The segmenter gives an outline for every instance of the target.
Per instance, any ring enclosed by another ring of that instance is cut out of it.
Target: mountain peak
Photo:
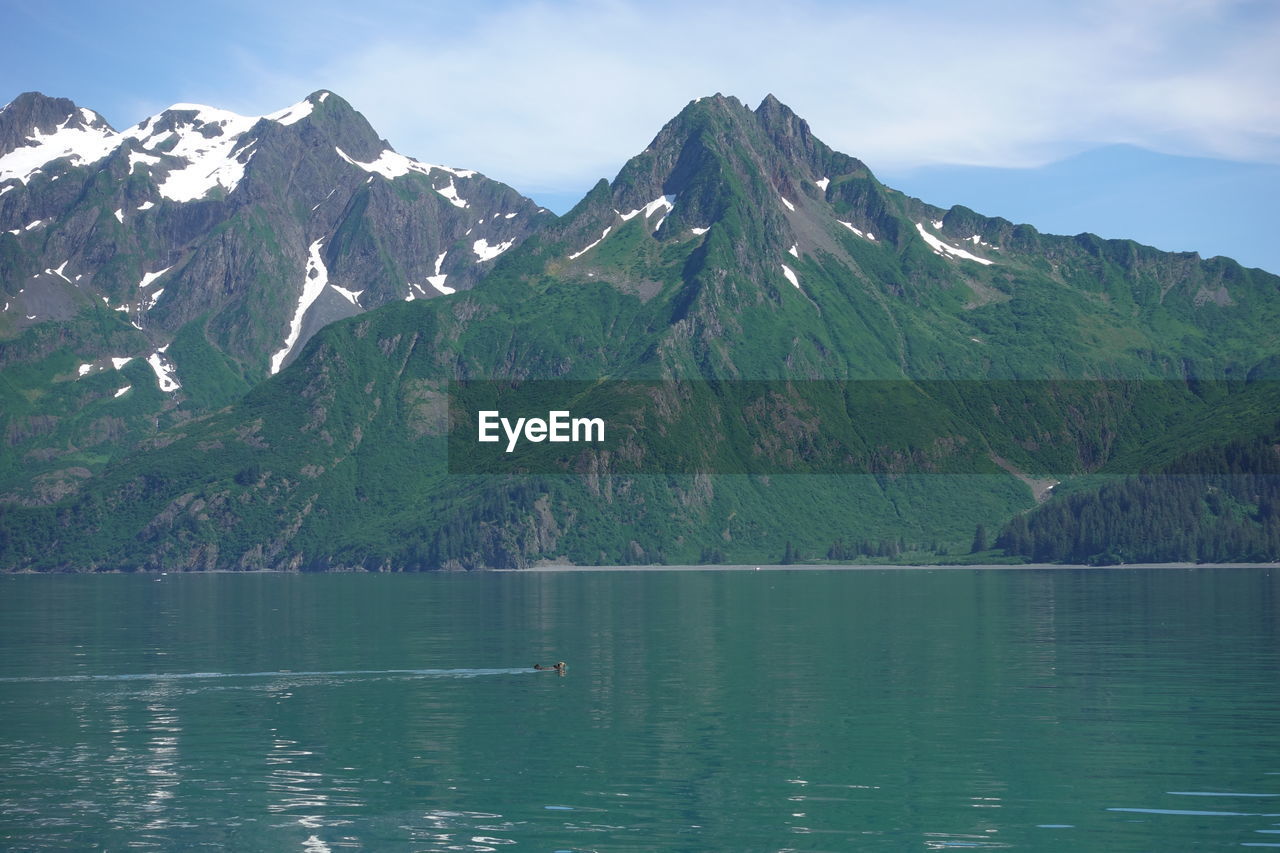
[[[27,92],[18,96],[0,112],[0,182],[15,179],[25,183],[51,161],[65,157],[76,163],[90,162],[101,158],[114,147],[117,134],[99,114],[90,109],[79,107],[70,99],[49,97],[37,92]]]
[[[772,93],[767,93],[758,106],[755,112],[759,113],[768,109],[781,109],[791,113],[789,108],[784,104]]]
[[[681,111],[673,118],[672,122],[690,118],[695,115],[711,113],[736,113],[740,114],[749,111],[745,104],[737,98],[731,95],[726,96],[718,92],[713,95],[699,97],[689,101]]]
[[[789,107],[776,98],[773,94],[767,94],[754,111],[754,113],[761,122],[767,125],[798,125],[808,132],[808,124],[802,119]]]
[[[775,144],[796,159],[812,160],[818,152],[819,144],[814,138],[807,122],[773,95],[769,93],[761,102],[755,111],[755,115],[763,128]]]
[[[68,119],[72,119],[76,126],[92,126],[105,123],[101,116],[94,111],[78,107],[71,99],[51,97],[35,91],[21,93],[0,110],[0,115],[6,116],[5,121],[17,121],[19,117],[28,117],[34,121],[31,127],[38,127],[45,133],[51,132],[55,126]]]
[[[327,102],[330,109],[336,106],[344,113],[355,113],[345,100],[328,90],[316,90],[301,101],[264,115],[244,115],[228,110],[197,103],[176,103],[138,123],[125,135],[136,135],[143,130],[151,134],[160,131],[170,131],[180,125],[192,125],[206,135],[222,135],[228,131],[233,134],[240,133],[250,128],[263,119],[287,126],[298,122],[310,116],[317,107]]]
[[[97,134],[114,132],[109,124],[96,111],[79,107],[70,99],[50,97],[33,91],[20,94],[0,111],[0,158],[20,147],[30,147],[44,137],[51,136],[60,131],[87,131]]]
[[[813,136],[808,124],[771,93],[753,110],[735,97],[718,93],[691,101],[661,129],[646,149],[626,164],[611,185],[609,204],[598,199],[567,218],[566,228],[579,243],[591,242],[618,216],[624,223],[641,210],[654,233],[675,233],[672,229],[703,230],[723,217],[730,206],[739,210],[738,220],[755,227],[768,220],[767,232],[786,230],[785,243],[795,242],[783,221],[803,196],[824,192],[833,177],[865,173],[865,167],[852,158],[834,152]],[[669,219],[659,211],[671,212]]]

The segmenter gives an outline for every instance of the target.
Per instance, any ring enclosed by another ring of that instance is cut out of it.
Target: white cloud
[[[787,4],[787,8],[752,1],[685,4],[663,1],[412,4],[373,0],[356,6],[258,13],[256,41],[227,48],[236,69],[220,93],[207,82],[178,99],[205,100],[250,114],[271,112],[317,87],[343,94],[401,153],[482,171],[530,193],[587,187],[597,177],[609,177],[691,98],[719,91],[740,96],[752,106],[770,90],[806,118],[824,141],[883,170],[939,163],[1032,166],[1102,144],[1130,143],[1168,152],[1280,163],[1280,50],[1280,6],[1236,0],[1091,0],[1031,4],[993,0]]]

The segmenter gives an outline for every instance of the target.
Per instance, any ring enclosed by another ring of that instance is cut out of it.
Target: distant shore
[[[50,576],[137,575],[152,576],[217,575],[288,575],[389,574],[404,575],[443,574],[631,572],[700,572],[799,571],[803,572],[826,571],[846,572],[873,571],[976,571],[1077,570],[1103,571],[1146,570],[1169,570],[1280,569],[1280,563],[1180,563],[1139,563],[1096,566],[1081,564],[1030,563],[1024,564],[746,564],[728,565],[706,564],[672,565],[583,565],[548,563],[520,569],[478,569],[469,571],[443,570],[387,571],[369,571],[359,568],[344,568],[310,572],[270,570],[241,571],[224,569],[205,569],[194,571],[171,570],[167,571],[114,569],[79,572],[45,572],[26,570],[0,570],[0,576]]]
[[[522,569],[498,569],[486,571],[513,573],[544,572],[597,572],[736,571],[941,571],[991,570],[1012,571],[1039,570],[1091,570],[1096,571],[1137,570],[1251,569],[1280,568],[1280,563],[1142,563],[1095,566],[1080,564],[1057,564],[1047,563],[971,565],[963,564],[780,564],[704,565],[635,565],[603,566],[560,564],[537,565]]]

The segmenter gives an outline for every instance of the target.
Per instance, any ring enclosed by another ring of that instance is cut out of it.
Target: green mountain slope
[[[995,544],[1005,552],[1031,561],[1103,564],[1158,562],[1274,562],[1280,559],[1280,425],[1279,421],[1269,430],[1248,439],[1236,439],[1182,456],[1151,474],[1127,477],[1073,491],[1031,513],[1013,518],[1001,531]]]

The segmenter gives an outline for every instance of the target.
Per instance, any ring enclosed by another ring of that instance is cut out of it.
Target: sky
[[[719,91],[754,105],[770,91],[806,119],[819,139],[866,162],[884,182],[943,207],[956,203],[1056,233],[1091,231],[1106,237],[1130,237],[1163,249],[1225,255],[1280,273],[1272,202],[1280,188],[1280,4],[1272,0],[968,0],[801,0],[786,4],[716,0],[693,4],[663,0],[475,0],[469,3],[391,0],[169,4],[0,0],[0,30],[10,34],[0,66],[0,102],[29,89],[69,98],[124,128],[176,102],[204,103],[252,115],[275,111],[321,88],[349,100],[398,151],[423,160],[476,169],[562,213],[601,177],[612,178],[689,100]]]

